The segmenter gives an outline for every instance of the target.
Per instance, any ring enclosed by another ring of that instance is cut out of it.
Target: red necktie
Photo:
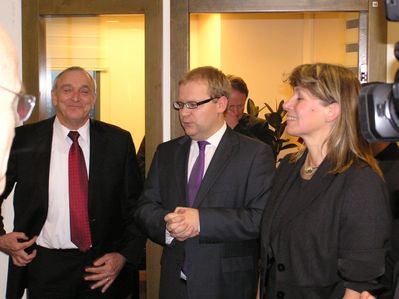
[[[70,226],[71,240],[79,249],[79,250],[84,252],[90,249],[91,243],[91,237],[88,216],[88,177],[83,152],[78,142],[79,134],[77,131],[70,131],[68,135],[73,141],[69,151],[69,196],[70,218]]]

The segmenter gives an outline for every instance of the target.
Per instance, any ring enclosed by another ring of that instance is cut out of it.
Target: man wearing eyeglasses
[[[19,102],[18,93],[21,88],[21,84],[18,77],[18,66],[15,48],[6,32],[0,27],[0,131],[0,193],[3,192],[5,185],[5,175],[9,153],[14,135],[14,129],[19,119],[17,113],[17,106]]]
[[[7,182],[4,194],[0,198],[4,200],[15,184],[14,203],[14,230],[25,234],[35,242],[33,248],[8,252],[12,259],[9,269],[7,288],[7,298],[20,298],[26,287],[29,299],[50,299],[61,298],[76,299],[97,298],[124,299],[129,295],[133,281],[132,276],[139,262],[144,247],[145,239],[129,216],[134,210],[138,196],[141,192],[141,179],[136,159],[134,146],[130,133],[114,126],[88,118],[96,97],[95,81],[82,67],[70,67],[59,74],[55,80],[52,90],[52,102],[56,112],[56,116],[46,120],[17,128],[10,156],[7,172]]]
[[[186,135],[160,145],[155,153],[143,193],[139,200],[135,217],[152,240],[164,247],[161,262],[160,298],[218,299],[222,298],[239,299],[256,298],[259,226],[262,211],[269,194],[275,168],[273,155],[269,146],[239,134],[227,127],[224,117],[230,91],[230,84],[226,76],[218,69],[211,67],[200,67],[189,72],[179,83],[179,99],[174,104],[174,108],[178,111],[181,124]]]
[[[227,125],[235,131],[252,138],[256,138],[270,145],[273,143],[273,137],[267,133],[268,123],[264,120],[243,112],[245,111],[245,104],[247,100],[249,92],[247,85],[242,78],[232,75],[227,75],[232,87],[228,107],[225,114]]]
[[[16,51],[13,44],[5,31],[0,26],[0,194],[3,192],[6,184],[6,172],[10,149],[14,135],[14,130],[17,123],[28,119],[34,106],[35,98],[24,94],[20,93],[21,85],[18,74],[18,65]],[[6,234],[4,229],[0,226],[0,250],[8,254],[15,252],[21,253],[20,259],[30,261],[35,255],[34,253],[29,255],[23,251],[35,242],[35,238],[30,239],[22,232],[13,232]],[[0,269],[4,273],[4,269]]]

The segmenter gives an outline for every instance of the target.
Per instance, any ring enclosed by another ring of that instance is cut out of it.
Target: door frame
[[[360,70],[365,71],[363,75],[370,81],[385,81],[386,77],[386,47],[387,35],[386,37],[387,24],[384,14],[384,1],[352,0],[319,1],[313,0],[293,1],[289,0],[181,0],[177,1],[171,1],[171,99],[176,99],[178,96],[178,90],[177,83],[189,69],[189,47],[190,13],[256,13],[279,12],[359,12],[359,39],[358,48],[359,60],[358,67],[360,79]],[[171,112],[171,136],[176,137],[183,134],[178,118],[178,114]]]
[[[150,164],[156,146],[162,142],[162,128],[163,124],[162,113],[162,13],[162,0],[85,0],[22,0],[22,59],[23,81],[28,92],[37,96],[37,103],[29,122],[35,122],[47,117],[46,112],[45,90],[46,62],[46,39],[44,18],[50,16],[91,16],[109,14],[144,14],[145,24],[145,123],[146,147],[146,165]],[[135,140],[136,146],[140,145],[140,140]]]
[[[163,9],[162,0],[83,0],[22,0],[22,41],[23,81],[27,91],[37,96],[37,106],[32,115],[29,122],[35,122],[47,117],[45,109],[46,105],[45,97],[46,55],[45,27],[44,18],[48,16],[83,16],[111,14],[144,14],[145,24],[145,133],[146,164],[147,168],[150,164],[157,145],[163,141],[163,127],[162,86],[162,54],[163,48],[162,39]],[[146,275],[147,285],[147,298],[157,298],[159,275],[159,264],[154,263],[154,259],[148,258]],[[160,249],[154,245],[147,244],[147,257],[154,251],[159,255]],[[140,141],[136,140],[136,146],[139,147]]]

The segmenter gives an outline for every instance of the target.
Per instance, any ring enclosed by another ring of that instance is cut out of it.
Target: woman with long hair
[[[262,270],[261,277],[261,298],[309,299],[318,298],[364,298],[368,294],[376,293],[382,288],[378,280],[384,272],[385,247],[389,238],[390,222],[390,211],[381,172],[374,158],[369,145],[360,133],[357,107],[360,85],[355,75],[343,66],[318,63],[300,65],[293,70],[288,79],[293,89],[293,96],[283,105],[287,113],[287,130],[290,135],[302,138],[304,145],[300,151],[284,158],[279,167],[270,199],[265,207],[261,229]]]

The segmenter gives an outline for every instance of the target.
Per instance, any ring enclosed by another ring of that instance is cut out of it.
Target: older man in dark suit
[[[203,299],[238,298],[247,299],[256,297],[258,254],[259,223],[264,206],[269,194],[275,169],[272,151],[268,145],[237,133],[227,127],[224,118],[224,113],[227,108],[230,84],[226,76],[220,71],[212,67],[200,67],[189,72],[179,84],[179,100],[174,103],[186,135],[160,145],[156,151],[136,213],[136,217],[151,239],[163,246],[161,269],[160,298],[199,298]]]
[[[131,276],[143,250],[145,239],[128,216],[135,208],[136,201],[141,191],[141,181],[132,140],[129,133],[117,127],[89,118],[89,113],[95,102],[96,95],[94,79],[81,67],[71,67],[60,73],[56,79],[52,91],[52,102],[56,110],[55,117],[30,125],[17,128],[8,166],[6,189],[0,198],[5,199],[15,185],[14,206],[15,213],[14,228],[15,233],[6,234],[2,227],[0,231],[9,242],[10,246],[6,252],[11,256],[7,289],[7,298],[21,298],[23,291],[27,287],[29,299],[60,298],[124,298],[128,295]],[[33,248],[25,249],[11,246],[21,241],[35,241]]]

